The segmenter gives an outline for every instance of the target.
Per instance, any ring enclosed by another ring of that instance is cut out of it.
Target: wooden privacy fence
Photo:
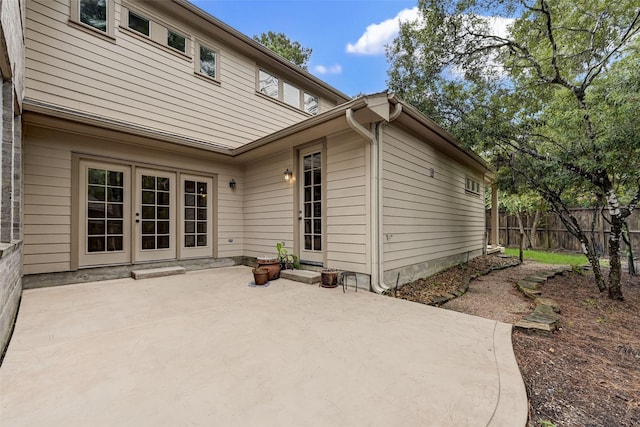
[[[581,243],[566,230],[559,217],[554,213],[542,214],[537,226],[536,237],[536,247],[548,250],[565,250],[582,252]],[[582,208],[570,209],[585,233],[591,238],[592,222],[596,214],[594,233],[596,250],[599,255],[608,255],[608,234],[611,226],[602,218],[600,211]],[[499,214],[499,244],[508,247],[519,247],[520,231],[517,219],[514,215],[510,215],[502,210]],[[636,210],[627,220],[630,233],[630,239],[635,258],[640,256],[640,211]],[[486,225],[487,235],[490,240],[491,234],[490,210],[486,214]],[[523,222],[526,232],[530,233],[531,218],[524,217]],[[621,240],[621,248],[623,254],[626,250],[626,244]],[[609,219],[609,214],[605,211],[604,215]],[[525,237],[525,248],[528,243]]]

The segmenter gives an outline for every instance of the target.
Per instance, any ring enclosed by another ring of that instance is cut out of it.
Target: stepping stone
[[[541,295],[542,293],[541,291],[536,289],[520,288],[520,291],[524,293],[527,297],[534,299]]]
[[[530,276],[524,279],[526,281],[534,282],[542,284],[543,283],[547,280],[547,278],[534,275],[535,276]]]
[[[544,318],[556,322],[561,318],[550,305],[541,304],[536,306],[532,314],[541,318]]]
[[[517,282],[517,285],[522,291],[524,287],[524,289],[537,290],[540,288],[539,283],[535,282],[532,282],[526,279],[521,281]]]
[[[546,332],[551,332],[555,330],[555,326],[541,323],[526,321],[528,320],[521,320],[517,322],[513,325],[517,328],[528,330],[536,330]]]
[[[321,279],[321,273],[319,272],[307,270],[299,270],[281,270],[280,277],[290,280],[308,284],[315,284],[320,283]]]
[[[186,272],[185,268],[180,266],[176,266],[174,267],[165,267],[148,269],[140,270],[133,270],[131,273],[131,277],[136,280],[151,278],[168,276],[172,275],[183,274]]]
[[[554,312],[559,313],[560,313],[560,307],[558,303],[554,300],[550,298],[539,297],[535,299],[536,306],[537,305],[543,305],[550,306],[553,310]]]

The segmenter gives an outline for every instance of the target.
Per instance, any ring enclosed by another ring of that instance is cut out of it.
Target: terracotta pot
[[[273,257],[266,256],[262,257],[258,257],[257,260],[258,267],[263,268],[269,270],[269,280],[274,280],[279,278],[280,273],[281,269],[280,262],[278,257]]]
[[[260,286],[264,285],[268,282],[269,278],[269,270],[262,268],[255,268],[253,271],[254,278],[255,284]]]
[[[337,282],[339,271],[334,269],[323,269],[321,272],[321,286],[327,288],[334,288],[338,286]]]

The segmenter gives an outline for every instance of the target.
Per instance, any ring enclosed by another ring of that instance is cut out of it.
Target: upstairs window
[[[319,111],[319,101],[318,97],[303,91],[296,86],[288,82],[281,80],[276,76],[259,68],[258,73],[258,92],[283,102],[291,106],[304,111],[315,116]]]
[[[200,45],[199,52],[199,72],[214,79],[217,79],[217,52],[204,46]]]
[[[172,48],[177,50],[183,53],[186,53],[186,37],[183,36],[171,30],[167,30],[167,45]]]
[[[79,18],[80,22],[103,32],[107,33],[107,0],[79,0]]]
[[[315,96],[307,93],[304,93],[304,110],[308,113],[314,115],[318,114],[319,108],[319,102],[318,97]]]
[[[300,100],[301,90],[296,87],[286,82],[283,82],[284,94],[284,102],[299,109],[300,105]]]
[[[128,27],[133,30],[146,36],[150,36],[150,23],[149,19],[143,17],[129,10],[128,19]]]
[[[277,77],[270,74],[260,69],[259,74],[259,92],[271,97],[279,99],[279,81]]]

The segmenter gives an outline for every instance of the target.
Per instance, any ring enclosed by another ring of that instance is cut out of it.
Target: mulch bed
[[[513,346],[525,383],[530,402],[530,426],[618,426],[623,427],[640,426],[640,277],[623,276],[623,293],[626,300],[622,302],[610,300],[605,293],[598,293],[592,273],[579,274],[572,273],[547,281],[542,287],[543,296],[556,300],[561,308],[561,321],[559,330],[553,334],[547,335],[515,330],[513,336]]]
[[[517,259],[510,257],[503,257],[495,255],[485,255],[473,259],[468,263],[464,265],[455,266],[427,278],[420,278],[397,289],[397,293],[393,290],[388,293],[398,298],[430,305],[440,305],[447,300],[460,294],[459,290],[473,278],[487,274],[492,271],[506,268],[520,264]]]

